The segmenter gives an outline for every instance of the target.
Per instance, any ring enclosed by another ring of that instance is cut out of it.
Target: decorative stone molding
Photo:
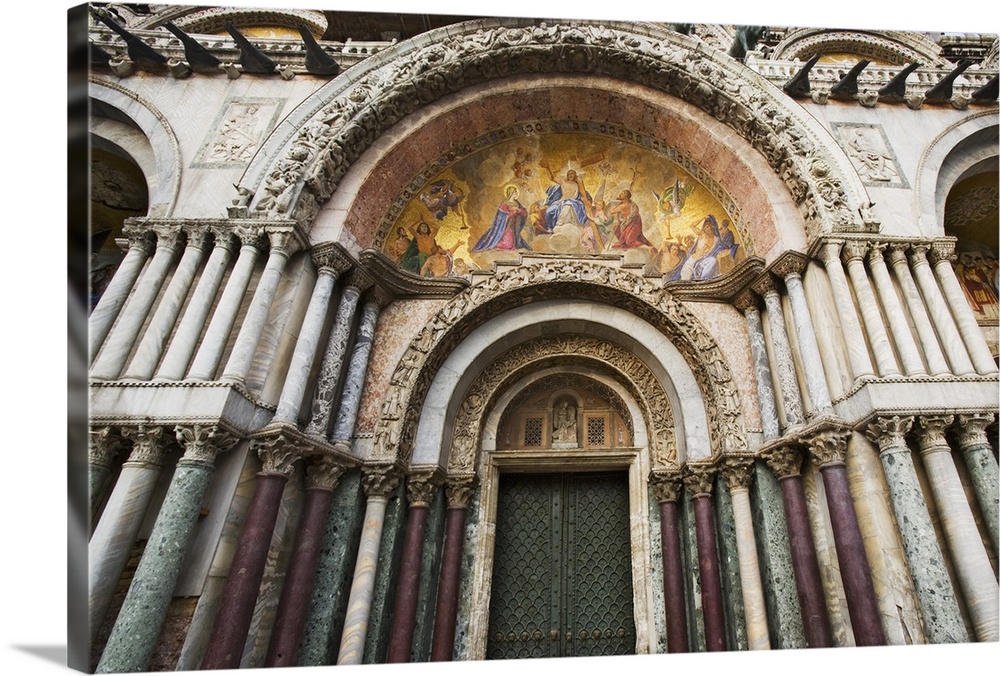
[[[996,419],[996,415],[992,413],[982,413],[980,414],[958,414],[957,419],[957,425],[954,430],[959,446],[962,450],[991,446],[985,431]]]
[[[683,479],[684,485],[687,492],[692,499],[702,496],[710,496],[712,492],[715,478],[718,472],[717,468],[714,464],[706,465],[700,465],[690,464],[686,467]]]
[[[849,429],[833,428],[823,430],[810,435],[807,439],[810,454],[813,460],[820,469],[829,466],[845,465],[847,441],[851,433]]]
[[[343,463],[336,459],[319,456],[321,457],[311,457],[306,467],[306,488],[310,490],[317,490],[332,491],[347,468]]]
[[[869,424],[865,434],[870,441],[878,444],[880,453],[893,448],[906,447],[905,436],[910,432],[914,420],[913,416],[905,416],[895,415],[890,417],[882,416],[878,417],[875,422]]]
[[[800,276],[807,266],[809,261],[808,257],[798,252],[789,250],[785,252],[780,256],[769,266],[769,270],[783,280],[793,275]]]
[[[933,415],[931,416],[919,416],[919,422],[920,426],[919,439],[921,451],[942,450],[947,450],[949,447],[945,434],[947,430],[954,421],[954,415]]]
[[[750,456],[729,456],[724,458],[720,470],[721,474],[726,482],[731,491],[738,489],[749,489],[752,483],[754,476],[754,458]]]
[[[387,498],[398,486],[401,479],[400,472],[393,465],[372,465],[363,467],[362,472],[362,486],[366,496],[370,499],[376,497]]]
[[[466,278],[450,277],[423,277],[406,272],[400,269],[397,264],[376,249],[366,249],[359,254],[361,262],[373,277],[378,280],[382,288],[394,298],[410,298],[414,297],[429,298],[451,298],[470,286]]]
[[[676,469],[668,472],[659,472],[651,473],[649,481],[655,497],[658,502],[675,502],[679,499],[681,491],[683,487],[683,481],[680,469]]]
[[[943,68],[949,64],[940,56],[941,47],[921,33],[898,31],[831,31],[827,29],[805,28],[796,28],[788,31],[769,56],[774,60],[790,61],[797,60],[806,61],[815,54],[845,52],[864,56],[899,65],[915,62],[929,63]]]
[[[174,429],[177,440],[184,449],[184,454],[177,464],[213,467],[218,453],[231,449],[240,439],[217,425],[196,425],[177,425]]]
[[[463,509],[467,508],[475,489],[475,477],[457,477],[448,479],[445,485],[445,492],[449,508],[454,508]]]
[[[245,224],[240,224],[232,227],[232,231],[239,239],[242,245],[248,245],[253,246],[258,249],[263,249],[265,244],[264,229],[260,226]]]
[[[131,219],[127,219],[123,226],[122,231],[128,241],[129,248],[138,248],[143,250],[147,256],[154,252],[156,244],[156,240],[152,232],[141,224]]]
[[[180,224],[174,225],[168,225],[164,223],[154,223],[149,226],[149,231],[155,235],[156,239],[156,246],[157,250],[175,251],[181,247],[185,239],[184,229]]]
[[[251,444],[251,450],[256,453],[262,462],[261,474],[289,477],[294,469],[294,464],[301,456],[294,444],[283,434],[279,432],[272,434],[252,439]]]
[[[132,464],[162,466],[164,453],[168,442],[167,434],[162,426],[139,425],[135,428],[122,428],[122,435],[132,441],[133,445],[126,464]]]
[[[801,475],[802,453],[795,442],[784,442],[764,451],[762,456],[768,466],[779,479]]]
[[[314,263],[318,269],[327,268],[333,270],[334,274],[338,276],[351,269],[355,264],[349,253],[340,244],[334,243],[333,244],[321,245],[313,248],[310,254]]]
[[[355,267],[349,275],[346,281],[345,286],[353,288],[362,293],[373,286],[375,282],[374,278],[363,269]]]
[[[120,434],[110,426],[92,428],[89,432],[89,449],[88,460],[89,464],[109,469],[113,467],[116,459],[122,447],[123,440]]]
[[[407,480],[407,495],[408,501],[411,507],[420,506],[429,506],[433,499],[436,492],[442,481],[440,474],[437,470],[419,470],[411,472]]]

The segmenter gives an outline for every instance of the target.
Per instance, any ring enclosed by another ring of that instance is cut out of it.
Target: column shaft
[[[672,500],[663,500],[659,501],[661,528],[661,544],[663,561],[664,597],[666,616],[667,651],[672,653],[687,652],[689,649],[684,601],[685,597],[677,503],[676,498]]]
[[[925,369],[905,315],[900,304],[884,261],[882,254],[883,245],[873,245],[869,251],[868,261],[876,291],[883,307],[895,345],[906,375],[926,375]]]
[[[950,259],[951,247],[942,252],[940,244],[935,250],[935,258],[934,269],[965,345],[977,372],[981,374],[996,374],[998,369],[982,331],[956,277]]]
[[[732,499],[739,561],[740,578],[745,610],[747,637],[750,650],[770,649],[770,643],[765,601],[764,597],[752,518],[748,487],[739,486],[729,487]]]
[[[788,293],[796,332],[808,389],[813,408],[813,414],[831,414],[833,410],[831,398],[811,317],[799,274],[795,272],[784,277]]]
[[[350,441],[356,421],[360,403],[362,390],[366,376],[374,334],[380,311],[379,306],[375,301],[368,301],[363,307],[362,316],[350,360],[341,398],[341,403],[335,422],[332,438],[334,444],[343,447],[344,452],[349,452]]]
[[[780,435],[780,427],[771,374],[771,369],[768,359],[764,334],[759,312],[755,306],[748,304],[744,312],[746,321],[757,387],[759,404],[764,435],[766,439],[774,438]]]
[[[354,286],[347,286],[342,293],[333,329],[329,338],[317,382],[317,389],[312,408],[312,416],[305,431],[308,434],[326,438],[333,406],[336,395],[350,331],[360,293]]]
[[[789,345],[780,297],[776,290],[771,288],[764,291],[764,299],[766,304],[772,351],[774,357],[772,364],[777,370],[781,398],[787,427],[799,425],[804,422],[800,392],[794,369],[792,352]]]
[[[722,591],[715,537],[711,498],[709,494],[701,494],[693,497],[699,566],[701,581],[701,590],[706,640],[706,650],[711,651],[725,651],[725,630]]]
[[[951,372],[957,375],[968,375],[976,372],[964,346],[962,338],[955,324],[950,311],[927,260],[926,253],[927,247],[923,245],[916,245],[911,248],[910,255],[911,269],[918,285],[951,368]]]
[[[851,294],[840,257],[841,242],[826,242],[823,248],[822,259],[826,269],[838,314],[848,357],[855,382],[864,376],[874,376],[874,370]]]
[[[995,417],[993,413],[975,415],[959,415],[957,435],[958,443],[971,479],[976,496],[982,512],[984,524],[989,533],[994,553],[998,550],[998,496],[1000,489],[998,482],[998,464],[985,433],[985,427],[992,423]]]
[[[107,288],[90,314],[89,323],[89,355],[91,360],[96,355],[124,304],[149,255],[149,243],[143,235],[132,236],[129,248]]]
[[[917,333],[926,360],[929,373],[933,375],[945,375],[950,373],[949,367],[938,341],[938,337],[932,325],[922,298],[913,279],[905,252],[909,245],[903,244],[892,244],[890,248],[889,261],[892,266]]]
[[[387,663],[410,662],[420,576],[420,568],[427,518],[429,509],[427,504],[417,504],[410,506],[403,548],[402,559],[398,583],[387,659]]]
[[[359,549],[348,605],[337,664],[360,664],[362,660],[374,587],[374,583],[382,529],[388,499],[382,495],[372,495],[368,499]]]
[[[851,280],[879,372],[882,377],[900,375],[878,305],[865,269],[863,259],[867,246],[864,242],[847,242],[844,248],[844,255],[847,260],[848,274]]]

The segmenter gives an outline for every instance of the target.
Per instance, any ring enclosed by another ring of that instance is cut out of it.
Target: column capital
[[[913,416],[903,416],[895,415],[891,417],[878,417],[875,422],[869,424],[866,431],[866,435],[869,440],[878,444],[880,454],[894,448],[906,448],[905,436],[910,432],[914,420]]]
[[[128,241],[129,248],[134,248],[143,250],[146,255],[151,255],[155,249],[156,241],[152,232],[144,224],[126,222],[122,230],[123,234]]]
[[[422,506],[429,506],[433,499],[437,489],[442,483],[440,473],[436,470],[420,470],[412,472],[408,477],[406,486],[408,502],[411,507]]]
[[[951,262],[955,259],[955,241],[951,240],[934,240],[929,247],[929,256],[931,263],[935,266],[944,261]]]
[[[765,270],[751,285],[751,289],[761,296],[765,297],[772,294],[778,294],[780,291],[776,278],[769,272]]]
[[[232,227],[212,226],[209,229],[214,239],[214,248],[221,248],[231,252],[236,246],[238,238]]]
[[[346,281],[346,286],[355,288],[360,294],[373,286],[375,282],[371,275],[362,269],[355,267],[351,272]]]
[[[841,252],[842,259],[845,264],[849,264],[852,260],[859,260],[863,261],[867,253],[869,246],[869,242],[861,240],[849,240],[844,242]]]
[[[365,494],[369,498],[377,497],[386,498],[398,487],[401,478],[399,472],[394,466],[388,465],[366,466],[362,468],[362,484]]]
[[[769,269],[776,275],[784,279],[799,277],[808,264],[809,260],[805,255],[794,251],[786,251],[773,262]]]
[[[306,471],[306,488],[310,490],[318,490],[333,491],[346,469],[345,465],[336,459],[324,456],[312,456],[307,460]]]
[[[713,463],[700,465],[694,464],[688,464],[683,477],[684,485],[689,495],[692,499],[700,496],[711,495],[715,477],[718,472],[718,468]]]
[[[367,289],[366,296],[366,302],[373,302],[380,310],[383,309],[395,300],[395,294],[376,283]]]
[[[907,263],[907,253],[911,247],[910,243],[904,242],[893,242],[888,244],[888,255],[885,257],[894,268]]]
[[[339,276],[353,267],[354,263],[348,253],[339,246],[326,246],[328,247],[316,248],[311,253],[312,259],[317,268],[321,270],[325,268],[332,270],[335,276]]]
[[[916,242],[910,244],[908,251],[910,262],[913,267],[921,264],[928,264],[927,254],[930,249],[930,245],[925,242]]]
[[[845,464],[847,441],[851,434],[850,429],[838,428],[821,430],[813,434],[806,439],[811,457],[820,469],[831,466],[841,466]]]
[[[878,242],[872,242],[869,247],[867,256],[870,264],[874,264],[884,260],[884,256],[883,252],[887,249],[888,245],[886,243]]]
[[[169,251],[174,251],[180,247],[184,236],[183,227],[179,225],[170,225],[159,223],[148,226],[149,230],[155,235],[157,250],[163,249]]]
[[[476,482],[474,476],[456,477],[447,479],[445,485],[445,492],[449,508],[459,508],[463,509],[467,508],[475,489]]]
[[[773,471],[777,478],[782,479],[800,475],[802,460],[802,455],[800,449],[793,443],[789,442],[769,449],[763,454],[763,458],[771,470]]]
[[[148,466],[162,466],[163,456],[166,449],[168,437],[163,427],[152,425],[140,425],[135,428],[122,428],[122,435],[134,442],[126,463]]]
[[[732,302],[736,308],[745,314],[748,310],[759,310],[759,297],[752,291],[748,289],[742,292],[735,297]]]
[[[260,250],[264,247],[265,237],[264,227],[241,224],[232,228],[233,234],[238,238],[243,246],[252,246]]]
[[[272,253],[278,253],[286,256],[290,256],[298,250],[301,244],[298,235],[292,227],[278,226],[265,226],[265,230],[270,248]]]
[[[177,464],[210,467],[214,467],[215,459],[218,453],[231,449],[240,439],[217,425],[193,424],[195,425],[177,425],[174,429],[177,440],[184,449],[184,454]]]
[[[181,229],[186,237],[186,247],[191,248],[203,249],[212,231],[212,227],[202,224],[183,224]]]
[[[741,489],[749,489],[754,476],[754,460],[752,457],[740,456],[728,456],[723,459],[723,463],[720,471],[730,490]]]
[[[651,473],[649,480],[655,496],[658,502],[676,502],[679,498],[683,486],[682,475],[679,469],[663,472]]]
[[[975,414],[961,414],[957,416],[956,438],[960,449],[964,451],[990,446],[986,433],[986,428],[992,424],[996,417],[994,413],[979,413]]]
[[[921,450],[922,453],[929,452],[936,450],[946,450],[949,448],[945,434],[949,426],[954,422],[954,415],[919,416],[920,431],[918,437]]]
[[[278,475],[288,478],[294,470],[294,464],[300,456],[294,443],[282,433],[278,433],[251,440],[251,449],[256,452],[262,463],[262,469],[260,474],[269,475]]]
[[[841,250],[846,240],[840,239],[825,239],[818,251],[818,259],[828,268],[833,263],[840,265],[841,261]]]
[[[119,433],[111,427],[106,426],[89,429],[89,451],[88,458],[90,465],[111,469],[123,445],[123,439]]]

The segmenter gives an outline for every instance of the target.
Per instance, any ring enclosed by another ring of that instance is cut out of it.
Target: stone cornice
[[[250,435],[251,440],[263,440],[275,438],[281,438],[287,444],[295,448],[298,456],[312,461],[324,459],[332,461],[346,468],[355,467],[360,464],[358,460],[334,445],[326,439],[306,434],[290,423],[279,421],[270,424]]]
[[[400,270],[398,266],[379,251],[372,249],[361,251],[360,260],[373,278],[378,280],[381,288],[399,298],[450,298],[464,290],[470,285],[466,278],[452,277],[436,278],[422,277]]]

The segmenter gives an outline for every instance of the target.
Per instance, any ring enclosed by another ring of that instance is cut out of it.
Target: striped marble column
[[[689,465],[684,477],[685,488],[694,507],[696,536],[701,587],[702,606],[707,652],[726,650],[723,596],[715,533],[711,496],[716,470],[713,466],[693,466]]]
[[[91,537],[88,549],[89,566],[88,600],[91,644],[95,641],[108,609],[150,503],[162,469],[163,457],[167,443],[167,434],[159,426],[140,426],[132,429],[123,429],[121,434],[132,440],[132,450],[121,471],[101,517]]]
[[[997,373],[998,369],[984,335],[963,292],[952,267],[952,261],[954,257],[954,241],[938,241],[931,245],[930,256],[935,272],[947,303],[954,317],[960,334],[977,372],[984,375]]]
[[[363,387],[367,372],[370,354],[381,306],[387,301],[377,290],[363,305],[362,314],[342,391],[340,405],[335,422],[332,437],[333,446],[344,453],[350,453],[350,443],[357,417]]]
[[[919,438],[920,451],[928,479],[967,608],[972,620],[977,641],[1000,641],[998,597],[998,584],[956,468],[944,431],[953,423],[953,416],[921,416]]]
[[[218,453],[231,447],[238,440],[216,426],[191,425],[176,427],[176,434],[185,451],[178,463],[144,551],[97,668],[97,673],[115,673],[148,671],[163,626],[184,559],[188,552],[203,500],[215,467],[215,458]]]
[[[89,503],[92,515],[106,493],[105,484],[113,472],[115,462],[122,445],[122,438],[110,427],[91,428],[89,436],[89,454],[88,458],[89,486]]]
[[[765,460],[778,479],[781,487],[793,567],[807,646],[811,648],[831,647],[831,635],[829,619],[827,614],[818,560],[808,514],[801,472],[801,458],[798,450],[792,445],[774,447],[766,453]]]
[[[991,542],[995,554],[998,548],[998,497],[1000,490],[998,483],[998,464],[984,430],[995,420],[995,413],[983,413],[981,414],[961,414],[957,416],[956,438],[966,464]]]
[[[155,374],[156,379],[177,380],[183,379],[195,350],[196,345],[229,265],[236,239],[230,228],[214,227],[210,229],[214,239],[214,246],[197,285],[163,359]]]
[[[868,253],[868,264],[878,297],[882,306],[905,374],[910,376],[927,374],[911,330],[888,272],[883,255],[886,245],[882,243],[872,243]]]
[[[267,230],[270,247],[270,252],[245,318],[238,334],[221,379],[229,381],[242,383],[249,371],[261,337],[281,276],[290,257],[298,246],[297,238],[292,228],[269,228]]]
[[[885,645],[886,641],[877,603],[871,572],[846,474],[846,460],[847,440],[851,433],[847,427],[832,427],[812,434],[807,440],[811,456],[822,476],[839,565],[856,644],[860,646]]]
[[[774,392],[762,323],[757,305],[756,296],[750,292],[745,292],[735,299],[734,305],[744,313],[750,345],[764,435],[765,439],[776,438],[781,432]]]
[[[264,245],[264,228],[250,228],[236,227],[233,232],[242,242],[238,257],[188,373],[188,378],[198,380],[212,380],[218,367],[254,270],[260,252]]]
[[[144,228],[126,224],[123,229],[123,234],[128,238],[129,248],[108,286],[89,316],[89,356],[92,360],[101,347],[150,255],[156,249],[152,233]]]
[[[753,289],[763,297],[766,305],[768,324],[770,331],[770,345],[773,358],[771,362],[777,374],[785,420],[785,429],[801,425],[804,421],[800,391],[794,370],[793,357],[788,339],[780,297],[775,280],[769,273],[766,273],[754,283]]]
[[[892,506],[903,542],[926,634],[931,643],[966,643],[969,639],[944,558],[938,543],[910,451],[904,439],[912,427],[913,417],[892,416],[879,418],[867,428],[867,437],[878,444],[881,463],[886,477]]]
[[[434,471],[422,471],[410,475],[406,485],[409,507],[400,571],[397,586],[387,658],[387,663],[398,663],[409,662],[411,658],[423,551],[428,510],[440,483]]]
[[[909,252],[910,266],[934,325],[949,363],[951,372],[957,375],[969,375],[977,373],[970,359],[961,336],[928,262],[927,255],[930,245],[917,243],[912,245]]]
[[[262,467],[228,574],[201,669],[233,669],[239,666],[261,584],[284,488],[298,458],[298,452],[294,443],[279,433],[251,441],[262,461]]]
[[[450,479],[445,488],[448,505],[445,530],[445,535],[431,649],[431,661],[451,661],[453,656],[461,575],[462,552],[465,541],[465,522],[468,506],[474,491],[473,478]]]
[[[891,243],[887,259],[892,267],[901,290],[908,310],[919,339],[927,365],[929,373],[936,376],[949,374],[950,370],[939,343],[939,339],[928,315],[926,307],[911,273],[906,253],[910,246],[909,243]]]
[[[825,267],[837,310],[837,315],[842,329],[843,339],[855,383],[863,378],[875,375],[849,286],[845,275],[841,258],[842,240],[828,240],[823,243],[819,256]]]
[[[123,378],[148,381],[155,371],[191,286],[195,275],[202,261],[209,232],[207,228],[184,225],[182,229],[186,237],[186,245],[180,260],[150,319],[132,359],[125,371]]]
[[[266,667],[282,667],[295,666],[297,653],[301,640],[314,584],[325,525],[328,517],[334,489],[346,467],[328,458],[311,460],[307,468],[305,497],[291,560],[288,566],[275,618],[265,663]]]
[[[770,649],[770,643],[765,600],[763,590],[750,502],[749,489],[753,479],[754,465],[752,458],[740,458],[731,456],[726,458],[721,472],[730,490],[735,526],[740,578],[743,598],[748,645],[751,650],[763,650]]]
[[[900,375],[884,323],[866,271],[864,261],[868,248],[868,243],[863,241],[848,241],[843,244],[841,255],[848,269],[848,274],[851,280],[878,370],[878,374],[883,377]]]
[[[130,300],[122,310],[117,323],[109,335],[98,357],[91,370],[90,377],[97,380],[112,380],[117,379],[129,355],[167,276],[182,240],[180,227],[152,226],[149,230],[155,233],[157,241],[155,252],[144,273],[138,281]]]
[[[354,573],[340,646],[337,664],[358,664],[362,661],[374,588],[375,576],[383,524],[388,498],[398,485],[399,477],[393,468],[373,467],[365,469],[363,484],[367,499],[366,509],[356,565]]]

